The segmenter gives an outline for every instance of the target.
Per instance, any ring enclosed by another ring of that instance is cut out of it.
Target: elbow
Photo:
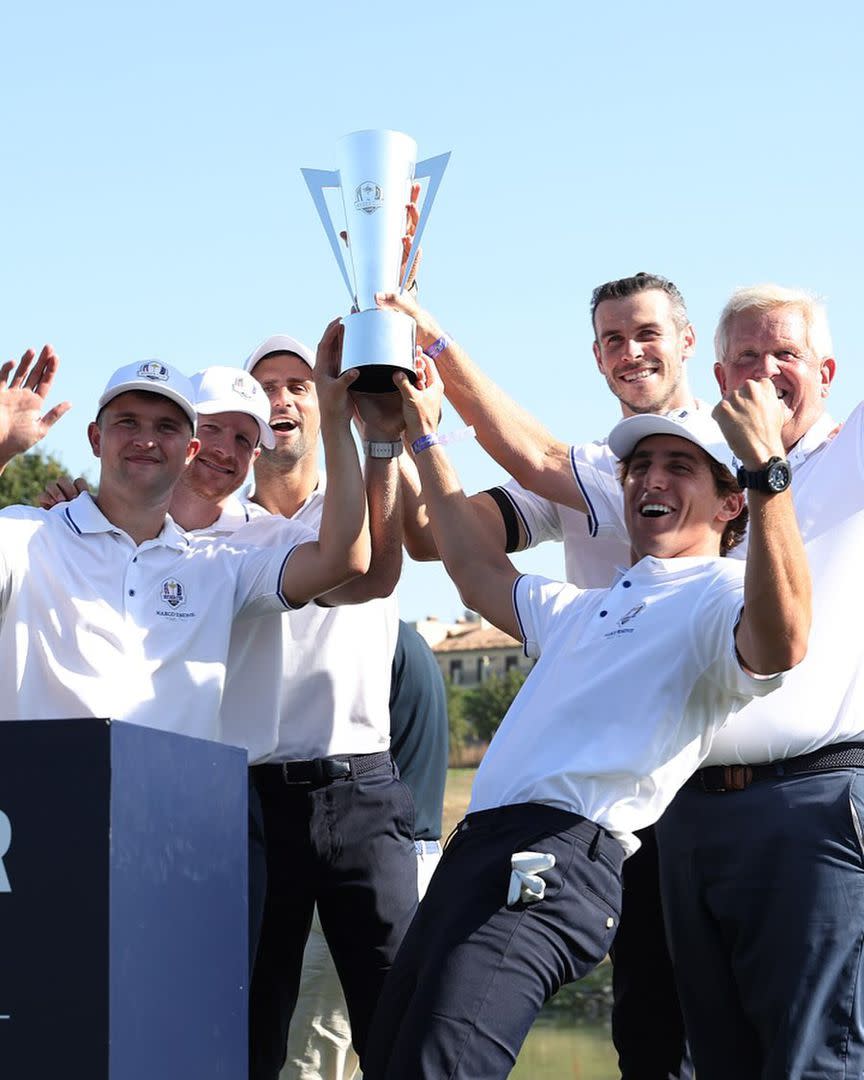
[[[366,574],[370,568],[371,562],[371,550],[370,546],[367,542],[354,544],[349,552],[346,564],[346,574],[348,578],[355,578]]]

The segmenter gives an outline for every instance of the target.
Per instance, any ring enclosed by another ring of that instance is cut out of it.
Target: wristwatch
[[[398,457],[403,451],[403,444],[401,440],[397,440],[392,442],[379,442],[364,440],[362,444],[365,456],[378,459],[387,459]]]
[[[791,484],[791,469],[788,461],[776,456],[771,458],[762,468],[751,472],[739,466],[736,476],[739,486],[768,494],[779,493],[786,490]]]

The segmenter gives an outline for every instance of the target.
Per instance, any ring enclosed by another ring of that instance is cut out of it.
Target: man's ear
[[[691,323],[688,323],[681,333],[682,341],[682,358],[686,359],[693,355],[696,345],[696,334],[695,329]]]
[[[726,394],[726,378],[724,368],[719,362],[715,362],[713,370],[722,396]]]
[[[831,382],[832,382],[836,371],[836,363],[834,357],[825,357],[820,361],[821,389],[821,393],[823,398],[828,396]]]
[[[193,437],[188,442],[186,454],[186,465],[188,466],[200,451],[201,443],[198,438]]]
[[[603,367],[602,365],[600,348],[598,342],[595,340],[592,347],[596,363],[599,371],[603,372]]]
[[[87,436],[93,453],[96,458],[101,458],[101,431],[98,424],[92,420],[88,425],[87,432]]]
[[[722,506],[719,515],[719,519],[726,522],[734,520],[738,516],[745,504],[746,499],[744,492],[731,492],[722,497]]]

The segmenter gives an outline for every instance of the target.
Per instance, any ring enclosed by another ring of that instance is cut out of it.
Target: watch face
[[[788,463],[784,461],[774,462],[768,469],[766,479],[769,490],[773,492],[781,492],[787,489],[791,482],[791,472]]]

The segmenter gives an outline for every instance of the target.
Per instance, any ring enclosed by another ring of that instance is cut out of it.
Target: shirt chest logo
[[[173,577],[162,581],[160,599],[175,609],[186,604],[186,593],[183,584]]]
[[[618,626],[624,626],[638,616],[646,607],[644,602],[633,607],[623,616],[618,621]]]
[[[182,610],[186,607],[188,598],[186,588],[182,582],[173,577],[164,580],[161,585],[159,599],[167,607],[157,606],[156,615],[168,619],[187,619],[195,617],[196,611]]]

